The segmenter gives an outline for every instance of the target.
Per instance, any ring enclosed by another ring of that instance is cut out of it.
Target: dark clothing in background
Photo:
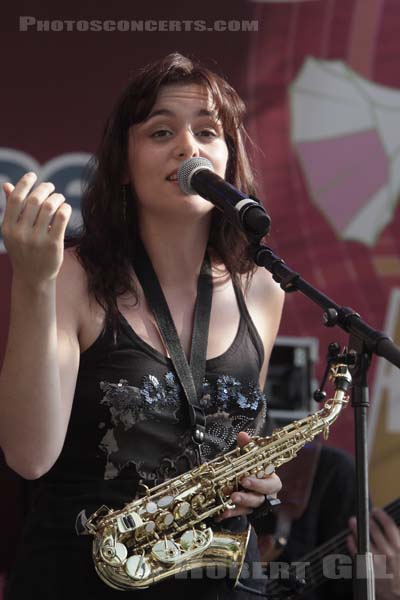
[[[348,519],[355,514],[356,507],[355,490],[355,471],[352,458],[343,451],[332,447],[322,446],[308,504],[303,514],[299,520],[293,522],[288,543],[284,551],[276,560],[289,563],[302,560],[304,556],[348,528]],[[352,587],[352,580],[346,579],[339,580],[329,579],[326,583],[317,589],[301,596],[302,600],[352,600],[353,596]],[[260,533],[273,532],[275,528],[275,517],[271,515],[255,522],[256,531]],[[345,556],[337,573],[349,574],[348,556]],[[337,554],[339,551],[335,543],[324,551],[330,554]],[[347,547],[343,537],[341,554],[347,555]]]

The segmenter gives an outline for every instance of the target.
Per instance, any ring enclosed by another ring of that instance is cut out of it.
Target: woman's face
[[[221,123],[217,121],[208,90],[202,86],[194,84],[189,85],[171,84],[161,88],[153,108],[145,121],[131,127],[128,139],[128,177],[135,190],[139,205],[139,215],[143,213],[178,217],[178,215],[201,216],[208,213],[213,209],[213,205],[199,196],[187,196],[182,192],[176,179],[177,170],[183,161],[192,157],[203,157],[210,160],[216,173],[224,178],[228,159],[228,151]]]

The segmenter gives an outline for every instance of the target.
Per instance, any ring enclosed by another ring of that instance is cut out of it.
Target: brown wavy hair
[[[228,151],[228,159],[225,179],[249,195],[255,195],[254,179],[244,142],[249,139],[244,127],[245,105],[237,93],[223,78],[196,62],[178,53],[173,53],[141,69],[121,95],[107,121],[98,150],[90,164],[87,182],[81,201],[81,207],[83,223],[81,229],[66,238],[66,247],[74,247],[78,257],[87,274],[89,296],[95,298],[105,311],[107,320],[111,320],[115,328],[118,322],[117,298],[123,294],[130,293],[137,302],[137,292],[131,276],[132,262],[139,233],[135,195],[130,186],[122,185],[127,162],[128,131],[131,126],[145,120],[153,108],[160,88],[169,84],[200,84],[209,90],[218,116],[222,124]],[[247,273],[249,282],[255,266],[247,253],[248,240],[240,231],[228,223],[221,212],[214,208],[208,245],[215,252],[235,281],[239,283],[239,275]]]

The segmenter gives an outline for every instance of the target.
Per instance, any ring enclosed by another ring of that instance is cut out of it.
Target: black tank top
[[[135,332],[120,313],[120,331],[115,341],[110,327],[106,327],[92,346],[82,353],[71,417],[63,450],[57,462],[45,477],[48,482],[89,481],[95,480],[112,481],[120,480],[129,481],[133,495],[139,481],[151,486],[191,468],[197,464],[192,442],[186,400],[170,360],[145,342]],[[266,400],[259,388],[258,379],[264,356],[263,345],[249,314],[241,291],[234,286],[240,312],[240,320],[236,338],[225,353],[207,361],[201,404],[206,415],[206,435],[202,447],[202,457],[206,461],[233,448],[239,431],[245,431],[252,435],[261,433],[266,419]]]
[[[24,539],[6,598],[10,600],[69,599],[79,592],[79,597],[109,600],[120,598],[122,593],[107,587],[95,573],[91,553],[92,537],[78,536],[75,530],[76,517],[84,508],[88,516],[102,505],[117,509],[134,499],[140,481],[150,486],[190,468],[195,465],[186,400],[169,359],[144,342],[133,330],[121,313],[119,332],[115,341],[111,328],[106,326],[96,341],[81,356],[73,407],[65,442],[60,457],[50,471],[40,479],[31,483],[31,508],[25,524]],[[204,460],[210,460],[220,453],[234,448],[239,430],[263,435],[266,416],[266,401],[257,383],[264,356],[263,345],[248,312],[241,292],[235,288],[240,314],[239,327],[233,343],[222,355],[207,361],[202,400],[206,418],[206,435],[202,450]],[[176,600],[188,597],[193,591],[186,591],[186,583],[172,581],[134,594],[137,599],[151,600],[162,597],[171,589]],[[220,582],[202,580],[194,583],[198,587],[201,583],[204,598],[246,599],[247,593],[232,591],[221,593]],[[246,561],[258,561],[256,538],[253,534],[246,555]],[[246,523],[237,517],[230,526],[234,530],[242,530]]]

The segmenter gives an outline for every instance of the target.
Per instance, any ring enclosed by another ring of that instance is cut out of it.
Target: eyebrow
[[[172,117],[176,116],[176,113],[168,109],[160,109],[158,110],[152,111],[145,121],[149,121],[151,119],[157,116],[168,116]],[[196,114],[195,116],[205,116],[209,117],[216,118],[216,113],[208,110],[206,109],[200,109]]]

